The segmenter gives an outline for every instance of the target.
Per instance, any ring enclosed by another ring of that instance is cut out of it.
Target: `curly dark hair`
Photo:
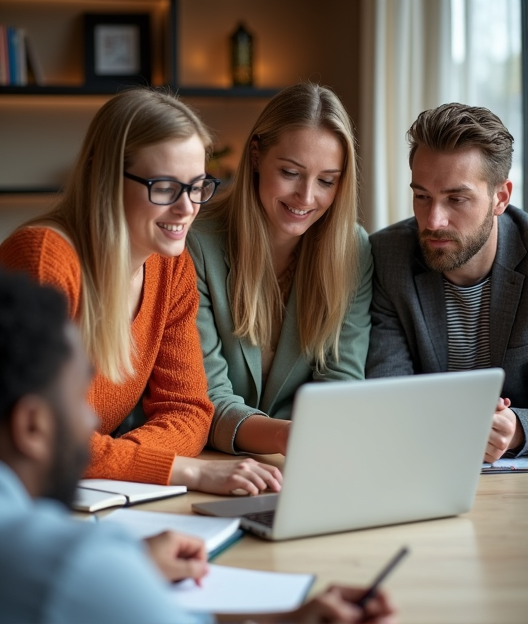
[[[419,145],[435,151],[452,151],[462,148],[475,147],[480,150],[483,158],[484,174],[490,188],[494,188],[507,179],[511,168],[514,138],[496,115],[485,107],[473,107],[458,103],[450,103],[422,112],[406,134],[410,148],[409,161],[411,169],[414,155]]]
[[[45,394],[52,390],[61,369],[73,354],[65,330],[68,320],[68,313],[66,300],[59,292],[50,287],[38,285],[22,274],[8,273],[2,270],[0,274],[0,420],[8,419],[16,402],[26,395],[32,393]]]

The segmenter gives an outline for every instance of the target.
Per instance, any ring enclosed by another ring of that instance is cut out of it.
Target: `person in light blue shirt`
[[[42,622],[72,624],[91,624],[104,622],[133,624],[158,623],[205,624],[214,620],[211,616],[185,614],[170,596],[160,574],[139,542],[135,542],[116,527],[93,523],[75,522],[68,517],[61,503],[44,499],[33,502],[15,473],[4,463],[0,462],[0,558],[3,573],[0,585],[0,622],[18,624]]]
[[[5,624],[121,624],[206,624],[214,621],[213,616],[184,612],[171,592],[168,581],[189,577],[199,578],[206,573],[205,549],[199,539],[168,533],[161,534],[148,543],[135,541],[110,525],[78,521],[70,517],[66,506],[73,498],[75,487],[88,459],[88,442],[98,421],[85,399],[92,375],[77,329],[68,319],[65,299],[56,290],[31,283],[27,277],[0,274],[0,623]],[[384,594],[379,592],[362,610],[354,604],[366,591],[347,587],[333,587],[291,613],[225,616],[216,618],[234,622],[250,618],[256,622],[360,622],[365,614],[376,624],[394,623],[393,610]]]

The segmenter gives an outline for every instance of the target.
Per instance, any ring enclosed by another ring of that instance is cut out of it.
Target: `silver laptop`
[[[230,499],[192,505],[193,510],[203,514],[221,516],[240,516],[242,527],[264,538],[278,540],[457,515],[469,510],[473,503],[494,412],[504,379],[504,372],[498,368],[462,372],[387,378],[363,381],[312,383],[301,386],[295,397],[289,441],[283,474],[283,485],[281,493]]]

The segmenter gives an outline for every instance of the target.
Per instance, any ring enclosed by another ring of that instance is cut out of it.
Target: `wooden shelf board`
[[[54,187],[38,187],[30,188],[8,187],[0,188],[0,196],[11,195],[45,195],[56,194],[60,192],[62,188]]]
[[[50,85],[0,86],[0,94],[11,95],[106,95],[116,93],[120,90],[136,86],[125,84],[111,84],[107,85],[88,85],[70,86]],[[171,90],[177,92],[182,96],[189,97],[216,97],[239,98],[271,98],[281,89],[277,88],[264,88],[242,87],[225,88],[205,87],[191,87],[168,85]]]

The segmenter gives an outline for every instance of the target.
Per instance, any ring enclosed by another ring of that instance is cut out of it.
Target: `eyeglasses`
[[[125,171],[123,175],[127,178],[147,186],[150,202],[156,205],[169,205],[176,202],[185,191],[187,193],[191,202],[197,204],[203,204],[211,199],[220,183],[218,179],[208,176],[191,184],[186,184],[171,178],[144,179]]]

